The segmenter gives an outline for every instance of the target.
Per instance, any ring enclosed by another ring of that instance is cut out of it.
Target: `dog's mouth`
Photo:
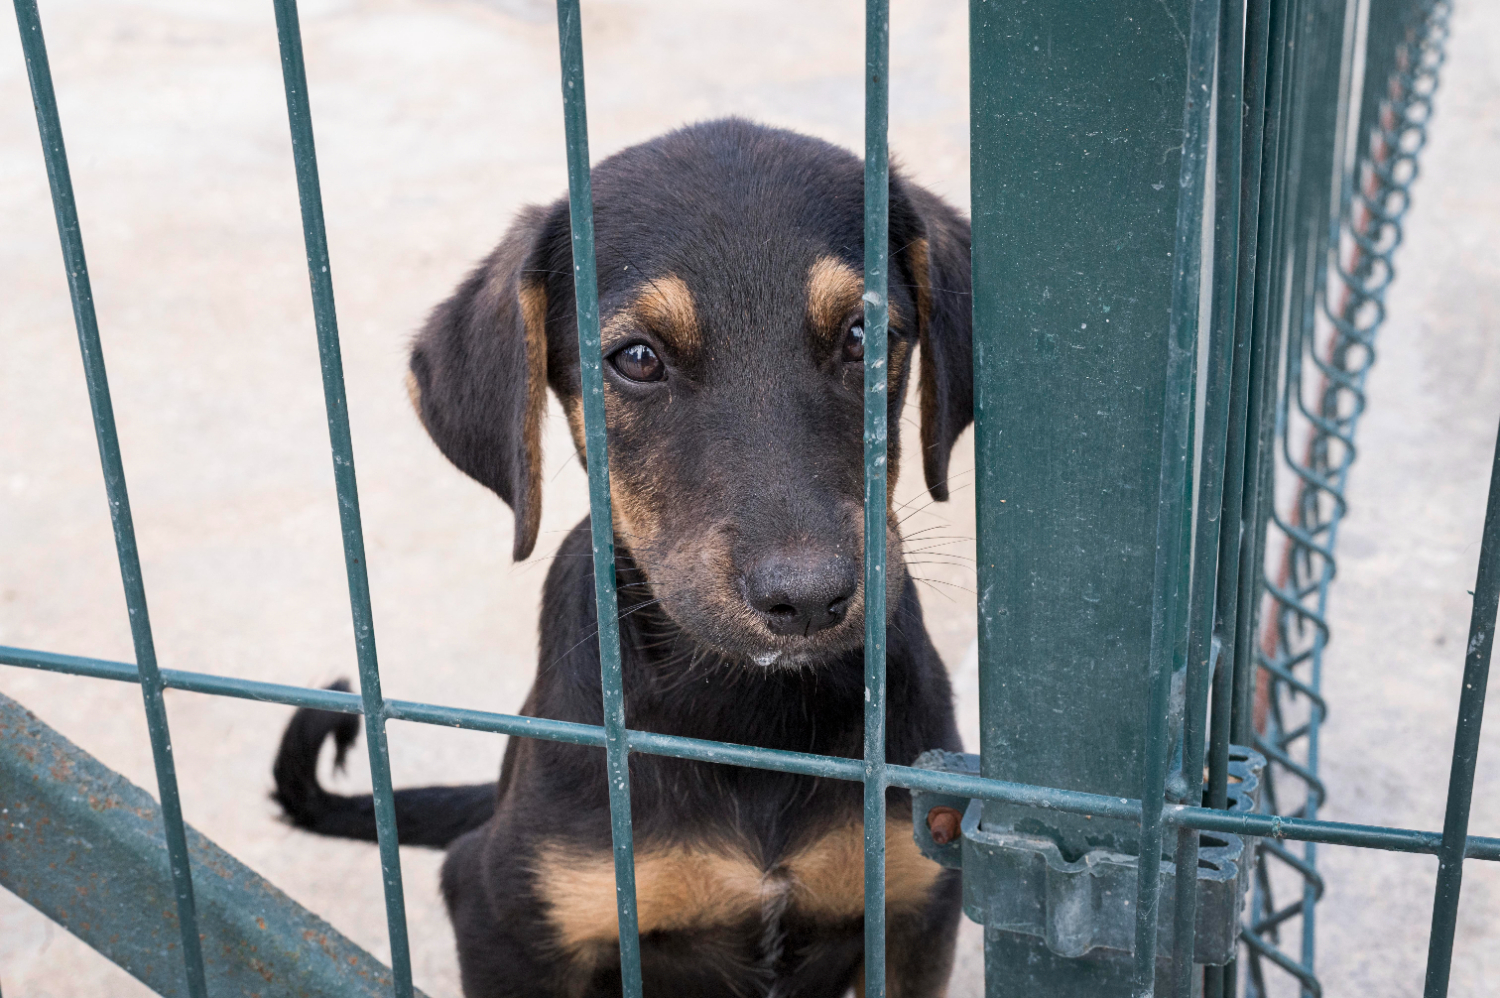
[[[749,655],[749,661],[756,668],[768,671],[779,670],[795,671],[815,666],[826,661],[833,656],[829,654],[821,655],[775,650]]]
[[[814,666],[836,657],[856,646],[841,646],[816,648],[771,648],[744,656],[753,667],[768,670],[795,670]],[[807,642],[810,646],[815,642]]]
[[[652,610],[670,622],[669,626],[693,643],[730,662],[738,662],[748,668],[770,670],[803,669],[836,659],[863,645],[863,600],[854,600],[837,622],[812,634],[776,634],[756,611],[742,600],[733,599],[731,586],[716,586],[707,592],[695,585],[673,586],[670,580],[653,580]]]
[[[632,569],[626,583],[633,593],[654,604],[638,622],[658,618],[683,638],[727,661],[742,663],[746,668],[769,670],[802,669],[843,658],[863,645],[865,634],[865,600],[860,557],[841,554],[846,550],[858,551],[857,538],[849,538],[840,546],[812,543],[733,551],[731,531],[720,528],[707,536],[681,537],[669,548],[637,543],[632,550],[617,548]],[[891,545],[888,569],[887,605],[893,618],[905,572],[898,542]],[[820,556],[805,558],[807,549]]]
[[[803,668],[834,659],[860,647],[864,636],[862,614],[855,613],[854,619],[841,621],[838,625],[808,637],[775,635],[751,619],[731,621],[718,617],[704,618],[696,614],[678,613],[667,599],[660,606],[684,634],[698,644],[711,649],[725,659],[740,661],[748,666],[766,669]]]
[[[661,608],[685,634],[699,644],[711,648],[722,658],[740,663],[750,669],[774,671],[810,668],[842,658],[862,646],[864,639],[863,599],[855,598],[835,623],[811,634],[775,632],[757,612],[742,601],[715,601],[704,604],[692,598],[677,600],[668,596],[662,600]]]

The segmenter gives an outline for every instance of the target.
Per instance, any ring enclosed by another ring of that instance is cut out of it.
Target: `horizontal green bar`
[[[1443,834],[1435,832],[1287,817],[1272,814],[1240,813],[1203,808],[1180,807],[1175,814],[1170,814],[1164,819],[1170,823],[1197,829],[1266,838],[1285,839],[1421,854],[1438,854]],[[1500,838],[1469,836],[1466,842],[1465,858],[1500,862]]]
[[[386,718],[540,739],[599,747],[605,747],[605,731],[599,726],[516,715],[512,715],[397,700],[386,700]]]
[[[1170,805],[1163,814],[1165,824],[1201,830],[1421,854],[1437,854],[1442,840],[1442,833]],[[1139,800],[1020,784],[978,776],[893,765],[886,768],[888,785],[1071,813],[1139,821],[1141,812]],[[864,761],[631,730],[627,734],[630,749],[641,753],[857,782],[864,780]],[[600,726],[388,699],[386,718],[599,747],[604,747],[604,729]],[[164,668],[161,673],[166,688],[347,713],[363,713],[358,694],[239,679]],[[127,663],[0,646],[0,664],[127,682],[139,682],[135,666]],[[1465,858],[1500,862],[1500,838],[1470,835],[1466,841]]]
[[[602,728],[590,725],[387,699],[385,714],[387,718],[602,747],[604,740]],[[342,713],[363,714],[362,698],[357,693],[302,687],[178,670],[163,670],[165,687],[208,695],[224,696]],[[139,681],[133,664],[0,646],[0,664],[127,682]]]

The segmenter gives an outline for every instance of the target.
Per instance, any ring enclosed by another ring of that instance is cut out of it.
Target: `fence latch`
[[[1093,849],[1070,861],[1050,837],[981,828],[981,800],[916,790],[913,795],[915,838],[922,852],[945,866],[962,869],[964,909],[969,918],[988,927],[1040,938],[1057,955],[1075,959],[1097,948],[1130,953],[1134,948],[1137,857],[1106,849]],[[1242,908],[1254,861],[1255,840],[1229,834],[1203,832],[1200,841],[1194,962],[1220,966],[1235,956]],[[1254,810],[1264,758],[1249,748],[1230,746],[1228,810],[1245,813]],[[1174,863],[1163,861],[1158,928],[1158,952],[1171,952],[1177,869]],[[932,750],[915,760],[916,768],[978,775],[980,756]]]

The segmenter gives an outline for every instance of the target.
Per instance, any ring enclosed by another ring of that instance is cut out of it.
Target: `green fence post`
[[[990,801],[982,808],[984,830],[1046,836],[1069,861],[1097,849],[1132,854],[1145,841],[1141,926],[1136,949],[1143,971],[1126,952],[1098,949],[1070,960],[1037,939],[986,926],[986,988],[989,995],[1126,995],[1152,986],[1161,826],[1159,820],[1168,747],[1181,728],[1184,673],[1171,662],[1186,615],[1185,526],[1190,382],[1197,313],[1196,257],[1201,200],[1208,76],[1217,3],[972,0],[971,13],[974,317],[982,770],[985,776],[1130,798],[1147,791],[1142,830],[1127,821],[1026,810]],[[1196,91],[1184,134],[1191,61]]]

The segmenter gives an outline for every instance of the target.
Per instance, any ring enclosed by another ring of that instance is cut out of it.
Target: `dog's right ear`
[[[934,501],[949,500],[949,461],[956,440],[973,421],[972,301],[969,222],[943,200],[915,184],[898,177],[892,180],[892,237],[902,240],[898,259],[907,272],[917,305],[920,347],[919,392],[922,454],[925,482]],[[903,218],[913,212],[919,222],[915,227]],[[897,232],[897,219],[903,219],[902,228],[918,230]],[[900,198],[904,203],[900,212],[894,210]]]
[[[547,248],[548,210],[532,207],[523,211],[494,252],[461,283],[454,295],[435,309],[412,346],[407,384],[413,404],[434,443],[461,470],[500,496],[514,511],[513,558],[527,558],[537,538],[541,509],[542,455],[541,429],[546,408],[548,283]]]

